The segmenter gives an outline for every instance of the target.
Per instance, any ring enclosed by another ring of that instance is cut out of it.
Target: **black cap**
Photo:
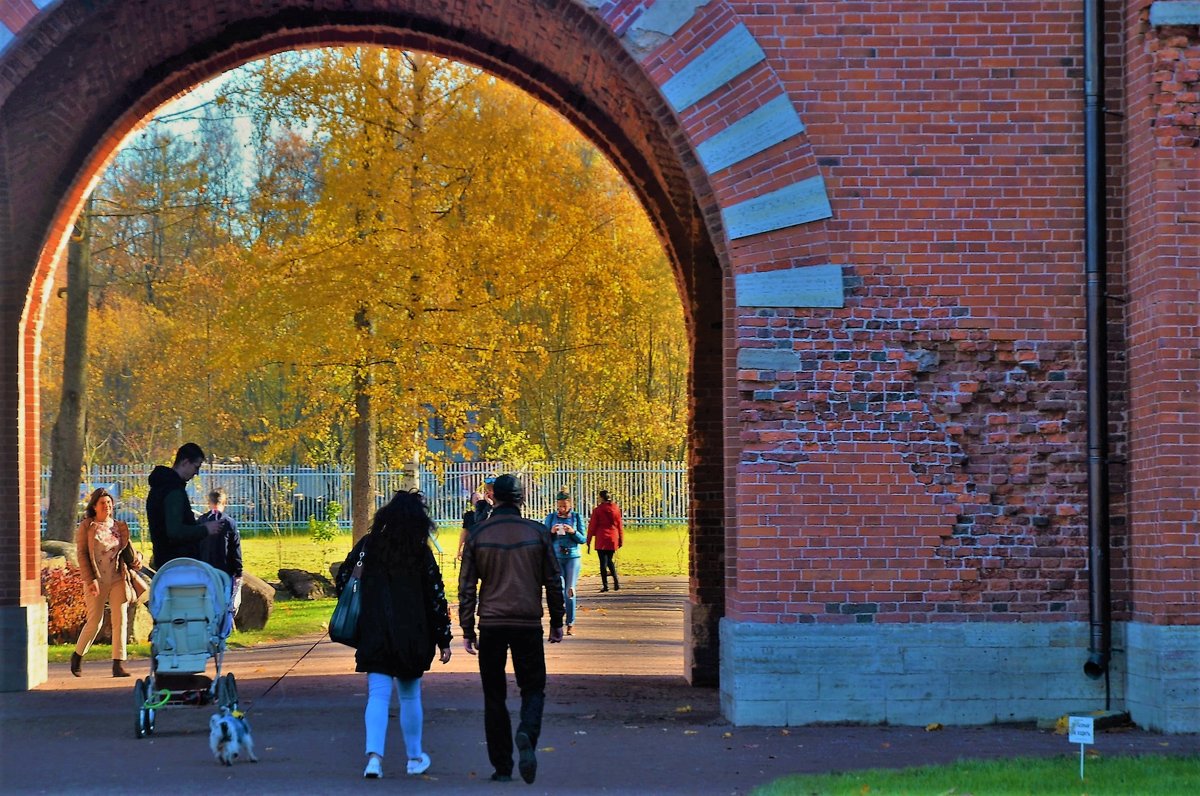
[[[497,502],[515,505],[520,505],[523,499],[523,487],[515,475],[509,474],[503,474],[495,479],[493,486],[493,493]]]

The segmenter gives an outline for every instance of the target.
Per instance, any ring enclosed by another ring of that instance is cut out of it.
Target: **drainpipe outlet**
[[[1092,679],[1099,679],[1104,676],[1108,669],[1110,657],[1107,652],[1099,651],[1092,651],[1083,667],[1085,675]]]

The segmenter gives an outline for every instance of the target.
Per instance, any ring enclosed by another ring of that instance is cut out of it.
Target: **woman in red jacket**
[[[590,554],[593,538],[599,559],[602,584],[601,592],[608,592],[608,573],[612,575],[614,590],[619,590],[619,583],[614,560],[614,554],[623,544],[623,524],[621,511],[618,505],[612,501],[610,493],[606,490],[600,490],[598,494],[600,502],[593,510],[590,516],[586,540],[588,553]]]

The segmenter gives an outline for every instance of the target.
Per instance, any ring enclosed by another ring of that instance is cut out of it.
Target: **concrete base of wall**
[[[1128,662],[1126,705],[1133,721],[1142,727],[1167,733],[1200,733],[1200,626],[1157,626],[1131,622],[1125,626],[1125,656]]]
[[[723,714],[736,725],[788,726],[828,722],[887,723],[897,725],[951,724],[966,725],[1035,720],[1106,709],[1105,680],[1090,680],[1081,671],[1088,654],[1088,623],[974,623],[907,625],[772,625],[721,620],[721,701]],[[1111,669],[1112,709],[1124,704],[1125,655],[1115,651]],[[1114,627],[1114,648],[1123,649],[1123,627]]]
[[[29,690],[47,680],[47,632],[48,610],[44,600],[30,606],[0,606],[0,660],[3,664],[0,668],[0,691],[7,692]]]

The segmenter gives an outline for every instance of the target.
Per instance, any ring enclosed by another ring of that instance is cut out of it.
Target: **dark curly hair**
[[[389,564],[418,558],[427,546],[429,537],[435,526],[428,512],[424,495],[419,490],[402,490],[396,492],[391,500],[377,511],[373,520],[370,532],[373,538],[373,553]]]

